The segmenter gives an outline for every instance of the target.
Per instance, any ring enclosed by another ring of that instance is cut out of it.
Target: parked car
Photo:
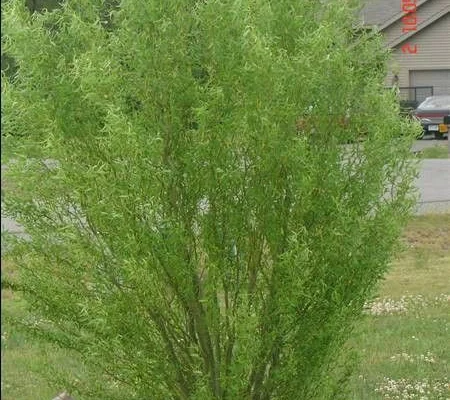
[[[427,97],[417,108],[414,112],[415,117],[419,119],[423,127],[423,134],[434,134],[436,139],[442,139],[446,133],[448,137],[448,125],[444,123],[444,117],[450,115],[450,95],[442,95],[436,96]]]

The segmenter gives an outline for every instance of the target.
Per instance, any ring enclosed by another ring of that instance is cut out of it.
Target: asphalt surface
[[[417,188],[419,189],[420,197],[417,210],[417,214],[436,213],[443,213],[450,212],[450,159],[426,159],[422,162],[420,174],[417,180]]]
[[[419,201],[416,214],[437,213],[445,213],[450,212],[450,158],[446,159],[427,159],[423,160],[419,176],[417,180],[416,185],[420,194]],[[23,234],[23,229],[14,221],[1,215],[1,231],[8,231],[17,234]],[[419,140],[413,145],[412,152],[419,152],[425,148],[442,145],[447,142],[432,140]],[[2,165],[2,170],[5,168]]]
[[[438,213],[446,213],[450,212],[450,147],[449,150],[449,159],[427,159],[423,160],[419,176],[416,185],[419,191],[420,196],[418,205],[416,210],[417,214]],[[444,141],[425,137],[424,140],[419,140],[415,142],[412,148],[412,152],[419,152],[427,148],[437,146],[449,146],[448,140]]]

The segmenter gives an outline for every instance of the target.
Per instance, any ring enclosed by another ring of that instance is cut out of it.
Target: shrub
[[[3,79],[3,126],[6,135],[19,131],[23,137],[6,175],[16,186],[4,199],[4,212],[26,227],[28,239],[11,238],[20,268],[14,287],[25,295],[30,307],[29,318],[18,322],[32,333],[79,354],[90,371],[81,382],[65,386],[85,398],[226,399],[334,399],[343,394],[349,363],[345,345],[370,293],[387,268],[398,236],[414,202],[410,192],[416,168],[409,161],[411,141],[419,128],[400,118],[395,95],[382,88],[387,54],[378,35],[354,32],[355,7],[351,2],[187,0],[122,1],[119,6],[100,1],[73,0],[52,11],[31,15],[21,2],[13,0],[4,7],[4,50],[19,66],[14,79]],[[363,132],[366,140],[350,147],[341,144],[359,138]]]

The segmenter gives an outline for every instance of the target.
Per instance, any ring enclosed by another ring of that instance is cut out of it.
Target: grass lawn
[[[361,352],[361,364],[351,380],[351,400],[394,399],[445,400],[450,398],[450,225],[450,214],[415,217],[410,223],[403,237],[404,251],[398,257],[391,271],[380,285],[377,298],[368,305],[367,312],[351,343]],[[2,374],[1,399],[6,400],[51,399],[65,388],[49,386],[40,374],[56,367],[60,372],[74,376],[83,371],[67,352],[28,339],[17,332],[2,318]],[[2,315],[23,313],[24,304],[18,295],[8,290],[2,290]],[[2,265],[2,274],[14,273],[14,266],[5,261]]]
[[[448,148],[448,144],[445,140],[444,142],[439,144],[432,147],[426,148],[421,151],[419,157],[423,159],[447,159],[449,153]]]
[[[1,332],[1,399],[6,400],[45,399],[51,400],[65,388],[50,387],[45,378],[45,374],[52,374],[55,368],[61,372],[71,376],[78,370],[82,370],[81,366],[75,362],[73,357],[66,351],[32,340],[16,330],[6,322],[9,315],[19,316],[24,313],[25,304],[19,295],[8,289],[2,289],[1,308],[2,315]],[[13,274],[13,266],[7,262],[2,261],[2,274]]]
[[[353,400],[386,399],[442,400],[450,398],[450,246],[450,214],[415,217],[409,225],[404,235],[405,250],[397,259],[394,266],[380,286],[377,299],[370,303],[370,307],[352,342],[361,353],[361,364],[359,370],[353,375]]]

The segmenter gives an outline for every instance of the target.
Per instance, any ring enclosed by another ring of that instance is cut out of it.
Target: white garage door
[[[445,70],[414,70],[410,71],[410,86],[433,86],[433,91],[434,95],[450,95],[450,68]]]

